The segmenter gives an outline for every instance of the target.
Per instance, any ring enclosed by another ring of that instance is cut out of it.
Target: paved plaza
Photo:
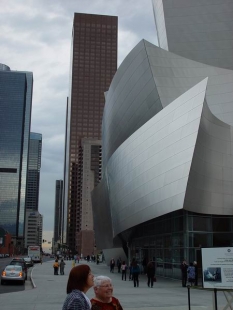
[[[166,279],[157,277],[157,281],[153,288],[147,288],[146,275],[140,275],[139,287],[133,288],[133,282],[128,280],[122,282],[120,273],[110,273],[109,268],[104,264],[89,263],[92,271],[94,275],[106,275],[112,278],[114,289],[114,296],[120,300],[124,310],[130,310],[137,309],[150,310],[154,309],[159,310],[189,310],[187,289],[181,286],[181,281]],[[72,261],[66,261],[65,275],[53,276],[53,261],[49,261],[41,265],[37,264],[33,269],[32,274],[32,289],[19,292],[0,294],[0,310],[57,310],[61,309],[66,295],[66,286],[69,272],[72,267]],[[191,289],[191,310],[205,310],[214,309],[212,303],[212,292],[199,289]],[[219,291],[218,296],[218,310],[222,310],[226,302],[223,293]],[[90,298],[94,296],[93,289],[90,289],[87,294]]]

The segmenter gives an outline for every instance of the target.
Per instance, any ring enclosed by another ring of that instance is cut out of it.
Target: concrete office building
[[[63,242],[65,242],[72,253],[77,253],[89,239],[85,240],[85,236],[89,230],[93,233],[93,227],[89,226],[83,226],[82,197],[83,190],[82,175],[83,156],[82,141],[83,138],[90,138],[96,140],[101,140],[101,127],[104,104],[105,104],[104,94],[108,89],[117,68],[117,45],[118,19],[114,16],[110,16],[87,14],[75,13],[73,24],[73,32],[71,56],[70,91],[68,102],[67,117],[66,139],[65,162],[64,185],[64,214],[68,216],[64,220],[64,225]],[[85,216],[93,217],[91,212]]]
[[[91,196],[91,192],[99,183],[101,179],[102,153],[101,141],[89,138],[85,138],[81,140],[82,150],[82,163],[81,167],[82,189],[81,210],[77,210],[77,217],[81,218],[80,224],[81,222],[80,232],[81,233],[77,232],[76,241],[77,239],[77,249],[78,253],[81,253],[84,257],[93,253],[95,248],[95,242],[93,222],[93,217]]]
[[[25,229],[27,233],[25,236],[25,249],[29,248],[27,247],[37,245],[42,246],[42,241],[43,221],[43,216],[37,211],[26,210],[25,227]]]
[[[114,77],[106,97],[103,121],[102,153],[103,159],[102,182],[92,191],[95,234],[97,247],[108,250],[107,255],[121,246],[130,258],[135,257],[140,261],[144,258],[157,260],[157,273],[163,276],[175,278],[180,278],[180,262],[185,258],[189,261],[197,260],[201,265],[200,252],[201,247],[233,246],[233,194],[233,144],[232,127],[233,117],[229,110],[233,108],[233,70],[215,67],[188,59],[160,48],[143,39],[128,55],[122,63]],[[230,113],[220,113],[227,108]]]
[[[17,247],[23,248],[25,209],[26,185],[28,166],[29,140],[30,130],[32,97],[33,77],[31,72],[11,71],[9,67],[5,65],[0,65],[0,226],[11,234],[14,239],[15,245],[17,239]]]

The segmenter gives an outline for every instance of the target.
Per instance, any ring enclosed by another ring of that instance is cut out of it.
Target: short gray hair
[[[112,282],[111,278],[108,278],[110,277],[100,275],[100,276],[95,277],[94,280],[94,287],[98,287],[102,285],[103,282],[108,281],[112,284]]]

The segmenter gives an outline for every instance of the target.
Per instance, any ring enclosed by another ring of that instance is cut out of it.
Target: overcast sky
[[[157,45],[156,33],[151,0],[28,0],[0,0],[0,62],[7,65],[13,70],[33,72],[34,82],[33,92],[32,113],[31,131],[41,133],[43,137],[39,212],[44,216],[44,238],[50,239],[53,230],[54,220],[55,181],[63,178],[64,139],[65,125],[65,115],[66,99],[68,95],[68,78],[72,27],[74,12],[110,15],[118,16],[118,66],[137,43],[143,38]]]

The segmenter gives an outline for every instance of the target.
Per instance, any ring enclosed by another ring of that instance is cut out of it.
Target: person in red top
[[[95,296],[91,301],[92,306],[91,310],[123,310],[123,309],[119,301],[119,300],[112,296],[113,292],[113,288],[111,279],[109,277],[103,276],[99,276],[94,278],[94,288]]]

